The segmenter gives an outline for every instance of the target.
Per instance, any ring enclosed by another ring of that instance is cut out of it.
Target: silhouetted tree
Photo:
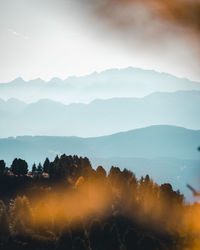
[[[41,163],[40,162],[37,168],[37,173],[40,174],[44,171],[43,170]]]
[[[135,183],[136,182],[136,178],[134,174],[133,173],[133,172],[129,171],[131,170],[128,170],[125,168],[122,173],[123,177],[127,180],[125,181],[132,182],[134,178]]]
[[[120,178],[121,172],[121,170],[117,167],[112,166],[109,172],[108,178],[109,178],[111,182],[114,186],[118,186]]]
[[[29,201],[27,197],[25,196],[22,197],[18,196],[15,200],[10,212],[12,220],[12,233],[22,235],[30,230],[30,228],[32,225],[33,220],[31,207]]]
[[[150,182],[150,178],[149,175],[146,175],[144,181],[144,182],[147,186]]]
[[[161,185],[160,188],[160,196],[164,198],[165,198],[166,201],[171,201],[173,200],[175,196],[173,195],[175,194],[172,188],[171,184],[167,183],[165,183]]]
[[[105,169],[101,166],[98,166],[96,170],[97,174],[102,177],[106,177],[106,173]]]
[[[0,176],[3,176],[5,172],[6,165],[4,161],[2,160],[0,160]]]
[[[59,158],[57,154],[54,160],[54,163],[57,163],[59,160]]]
[[[80,170],[81,175],[85,176],[85,173],[86,175],[89,174],[92,169],[91,163],[90,162],[88,158],[86,157],[82,158],[81,157],[81,162],[79,168],[81,171]]]
[[[50,178],[37,178],[38,174],[32,176],[20,177],[27,173],[27,163],[20,159],[14,159],[11,168],[15,176],[7,174],[1,175],[0,190],[0,197],[4,202],[0,201],[0,249],[7,250],[36,250],[41,250],[45,249],[52,250],[129,250],[146,249],[150,250],[179,249],[189,249],[191,240],[194,235],[185,231],[180,235],[176,233],[176,227],[181,225],[184,212],[189,211],[188,221],[193,216],[192,211],[200,211],[200,204],[191,205],[185,204],[179,191],[174,191],[169,183],[158,185],[147,175],[138,181],[133,173],[125,168],[122,172],[118,167],[112,167],[108,175],[101,165],[94,171],[88,159],[76,156],[68,156],[64,154],[50,162],[47,157],[43,165],[39,164],[37,169],[35,163],[32,168],[33,173],[49,172]],[[2,172],[6,171],[4,162],[0,161]],[[97,208],[92,205],[97,204]]]
[[[50,163],[49,159],[47,158],[46,158],[43,164],[43,172],[45,173],[49,173]]]
[[[144,181],[144,177],[142,175],[139,181],[140,185],[143,185]]]
[[[37,171],[37,168],[35,162],[32,167],[32,172],[34,175]]]
[[[11,172],[12,170],[13,174],[20,176],[18,175],[26,175],[28,171],[28,166],[25,160],[19,159],[16,158],[12,163],[11,168]]]

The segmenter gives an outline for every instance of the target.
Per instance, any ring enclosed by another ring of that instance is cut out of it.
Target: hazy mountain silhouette
[[[197,148],[200,142],[200,130],[196,131],[174,126],[162,126],[153,126],[129,131],[101,137],[88,138],[72,137],[24,136],[13,138],[0,139],[0,158],[5,160],[8,166],[15,157],[24,159],[28,162],[30,167],[35,162],[44,162],[46,157],[53,159],[57,154],[60,155],[64,153],[73,155],[86,156],[90,158],[94,168],[101,164],[108,170],[113,165],[123,168],[131,169],[138,177],[147,173],[154,177],[155,181],[160,183],[165,182],[171,182],[176,189],[181,189],[189,200],[193,196],[186,188],[186,183],[193,183],[197,188],[199,184],[199,177],[198,173],[200,161],[200,156]]]
[[[74,155],[74,154],[97,158],[124,157],[128,158],[132,157],[143,158],[159,158],[161,157],[198,160],[200,158],[197,150],[200,140],[200,131],[190,130],[184,128],[171,126],[153,126],[119,133],[107,136],[90,138],[68,137],[28,136],[24,136],[13,138],[0,139],[0,156],[7,161],[11,160],[15,157],[21,157],[28,161],[42,160],[45,157],[53,157],[57,154],[65,153],[69,155]]]
[[[181,91],[173,93],[154,93],[143,98],[116,98],[105,100],[95,100],[88,104],[73,104],[67,105],[46,99],[41,100],[35,103],[26,104],[13,98],[7,101],[0,100],[0,115],[1,119],[0,128],[0,137],[5,137],[21,135],[38,135],[61,136],[70,136],[74,135],[83,137],[100,136],[152,125],[162,125],[166,124],[185,127],[191,129],[200,129],[200,116],[198,116],[200,103],[200,91]]]
[[[178,78],[172,75],[165,73],[161,73],[151,70],[144,70],[142,69],[129,67],[124,69],[111,69],[99,73],[95,73],[81,77],[70,77],[65,80],[62,80],[58,78],[54,78],[47,82],[40,79],[37,79],[26,82],[22,78],[18,78],[13,81],[8,83],[0,84],[0,98],[6,99],[15,98],[28,102],[34,102],[40,99],[50,99],[62,102],[68,104],[72,102],[89,102],[95,99],[106,99],[116,97],[141,97],[157,91],[168,92],[172,92],[180,90],[200,90],[200,83],[183,78]]]

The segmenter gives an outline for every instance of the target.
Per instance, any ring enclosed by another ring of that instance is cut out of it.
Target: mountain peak
[[[16,98],[9,98],[7,101],[7,103],[20,104],[18,103],[22,104],[26,104],[26,103]]]
[[[21,77],[17,77],[17,78],[10,82],[13,83],[19,83],[23,82],[24,84],[25,80]]]
[[[29,83],[34,82],[41,82],[41,83],[45,82],[45,81],[38,77],[38,78],[33,79],[29,81]]]
[[[57,77],[55,77],[51,78],[48,82],[59,82],[63,80]]]

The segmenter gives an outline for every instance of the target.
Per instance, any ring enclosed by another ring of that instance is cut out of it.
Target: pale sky
[[[199,61],[191,51],[190,44],[185,40],[177,36],[168,35],[166,41],[155,41],[149,45],[148,41],[142,41],[133,33],[134,39],[130,39],[125,35],[119,34],[105,23],[98,20],[87,10],[82,6],[75,5],[73,0],[0,0],[0,82],[8,82],[18,77],[22,77],[26,80],[37,78],[48,80],[54,77],[58,77],[64,79],[71,75],[83,75],[88,74],[94,71],[100,71],[111,68],[121,68],[130,66],[166,72],[182,77],[186,77],[191,79],[200,81]]]

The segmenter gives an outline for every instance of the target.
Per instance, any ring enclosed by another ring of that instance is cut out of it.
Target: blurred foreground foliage
[[[93,169],[88,158],[62,155],[61,158],[57,156],[52,163],[47,158],[44,163],[38,165],[34,164],[31,172],[28,172],[28,164],[23,160],[15,158],[10,168],[6,167],[4,161],[0,161],[0,249],[9,250],[35,249],[40,250],[46,249],[61,250],[134,250],[141,249],[145,250],[172,249],[200,249],[200,205],[196,203],[192,205],[184,202],[184,198],[179,191],[174,191],[169,183],[158,185],[147,175],[138,180],[132,172],[126,169],[122,171],[118,168],[112,166],[108,174],[101,165],[95,170]]]

